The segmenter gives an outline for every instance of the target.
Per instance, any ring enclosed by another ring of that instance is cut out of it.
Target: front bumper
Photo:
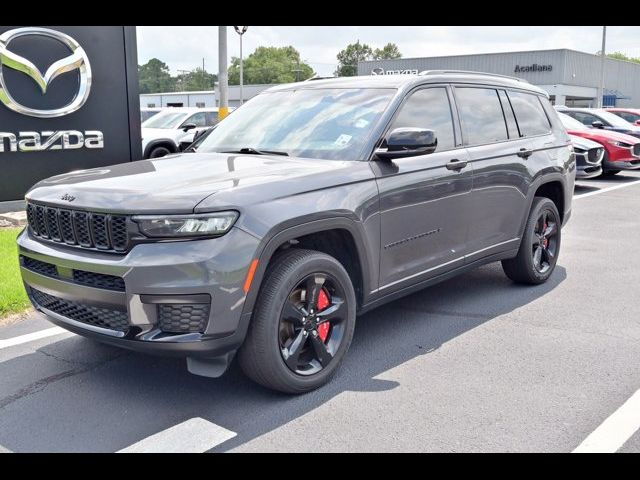
[[[34,307],[49,317],[52,322],[79,334],[122,347],[150,353],[186,356],[213,357],[235,350],[243,341],[250,313],[242,315],[245,297],[243,285],[250,264],[258,247],[258,239],[237,228],[217,239],[139,244],[124,255],[87,251],[36,240],[26,228],[18,238],[22,278]]]
[[[640,169],[640,159],[636,158],[629,159],[603,162],[604,170],[633,170]]]
[[[597,177],[601,175],[603,171],[601,165],[587,165],[585,166],[578,166],[576,170],[576,178],[581,179],[586,179],[593,178]]]

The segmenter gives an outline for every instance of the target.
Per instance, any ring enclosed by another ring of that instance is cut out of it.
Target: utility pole
[[[606,26],[603,26],[602,41],[601,55],[600,76],[600,80],[598,92],[597,107],[599,108],[603,108],[604,85],[605,65],[605,57],[606,35]]]
[[[240,105],[244,104],[243,103],[243,40],[243,36],[246,32],[249,26],[234,26],[235,31],[239,35],[240,39]]]
[[[228,114],[228,81],[227,58],[227,26],[219,26],[219,72],[218,77],[220,97],[219,100],[219,107],[218,116],[219,120],[223,120]]]

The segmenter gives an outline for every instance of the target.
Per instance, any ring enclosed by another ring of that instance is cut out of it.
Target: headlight
[[[146,236],[158,238],[172,238],[218,236],[223,235],[228,232],[235,222],[238,217],[238,212],[232,211],[192,215],[140,216],[134,216],[133,219],[138,224],[141,231]]]
[[[578,154],[583,154],[587,151],[586,150],[574,146],[574,152]]]
[[[632,146],[633,145],[624,142],[614,141],[612,141],[608,142],[612,145],[623,148],[631,148]]]

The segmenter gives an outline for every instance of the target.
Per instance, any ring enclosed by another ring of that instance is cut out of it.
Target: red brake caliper
[[[324,288],[322,288],[318,296],[317,306],[317,310],[321,311],[325,309],[330,306],[331,302],[330,298],[328,294]],[[324,322],[318,326],[317,330],[319,336],[323,342],[326,342],[329,333],[330,327],[330,322]]]

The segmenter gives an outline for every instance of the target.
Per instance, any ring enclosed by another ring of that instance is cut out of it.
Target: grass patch
[[[30,306],[20,275],[17,249],[16,238],[22,228],[0,228],[0,318],[9,314],[23,311]]]

